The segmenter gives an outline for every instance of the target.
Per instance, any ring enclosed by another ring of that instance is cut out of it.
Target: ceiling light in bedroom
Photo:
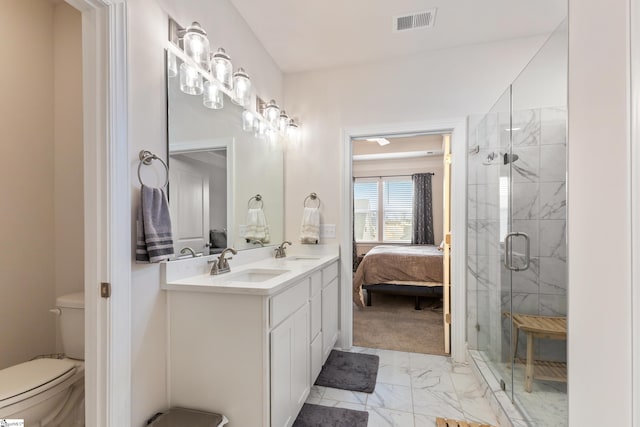
[[[391,143],[390,142],[388,139],[384,138],[368,138],[367,141],[376,142],[381,146],[387,145]]]

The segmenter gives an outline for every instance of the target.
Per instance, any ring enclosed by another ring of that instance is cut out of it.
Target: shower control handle
[[[529,237],[526,233],[522,232],[510,232],[505,237],[505,242],[504,249],[505,247],[504,258],[504,264],[506,268],[512,271],[524,271],[528,269],[530,265],[530,241]],[[523,266],[514,266],[511,264],[512,248],[511,239],[514,237],[520,237],[524,238],[525,242],[525,262]]]

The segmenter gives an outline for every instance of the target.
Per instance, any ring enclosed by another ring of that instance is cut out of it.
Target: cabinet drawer
[[[309,278],[305,278],[288,289],[281,293],[274,296],[270,299],[270,327],[273,328],[303,305],[308,301],[309,284]]]
[[[310,297],[312,297],[319,293],[322,287],[322,275],[321,271],[316,271],[318,272],[313,273],[310,278]]]
[[[326,287],[333,279],[338,277],[338,263],[336,262],[325,268],[322,271],[322,277],[323,287]]]
[[[311,339],[313,340],[320,331],[322,324],[322,294],[318,293],[311,299],[310,306],[310,316],[311,320],[310,323]]]

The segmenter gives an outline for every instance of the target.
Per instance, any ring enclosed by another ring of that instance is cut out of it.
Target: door
[[[451,309],[450,296],[451,289],[450,276],[451,278],[450,269],[451,264],[450,259],[451,229],[451,197],[450,193],[451,185],[451,156],[450,135],[444,135],[443,138],[444,163],[443,167],[444,171],[443,182],[443,230],[444,236],[443,259],[443,313],[444,335],[444,345],[445,353],[450,354]]]
[[[174,237],[174,246],[177,254],[183,247],[190,247],[197,252],[202,251],[209,242],[210,203],[209,198],[210,172],[198,162],[185,158],[180,155],[172,155],[170,166],[170,207]]]

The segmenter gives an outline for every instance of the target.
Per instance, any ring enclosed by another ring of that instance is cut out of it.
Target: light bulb
[[[246,106],[250,103],[251,88],[251,82],[249,77],[245,71],[240,67],[233,75],[234,97],[234,102],[238,103],[239,105]]]
[[[264,111],[264,115],[267,120],[273,127],[277,127],[280,114],[280,109],[273,98],[265,107]]]
[[[233,89],[232,72],[232,66],[229,55],[225,51],[223,48],[219,48],[217,52],[211,56],[211,71],[215,78],[228,89]]]
[[[251,111],[245,110],[244,110],[242,114],[242,127],[244,131],[249,132],[254,130],[254,115]]]

